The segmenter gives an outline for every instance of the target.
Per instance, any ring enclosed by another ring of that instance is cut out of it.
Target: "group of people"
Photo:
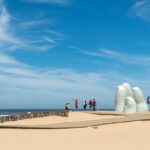
[[[87,110],[88,105],[89,107],[89,109],[95,111],[96,109],[96,101],[97,100],[93,99],[91,100],[87,103],[86,99],[83,104],[83,110]],[[75,108],[77,111],[79,104],[79,103],[78,99],[75,99],[74,102]],[[69,111],[70,107],[70,103],[66,103],[65,107],[66,111]]]
[[[94,112],[96,108],[96,100],[94,99],[90,100],[88,104],[87,101],[84,101],[83,105],[83,109],[86,110],[88,105],[89,107],[89,109],[92,110],[92,108]],[[77,108],[76,107],[76,109],[77,109]]]

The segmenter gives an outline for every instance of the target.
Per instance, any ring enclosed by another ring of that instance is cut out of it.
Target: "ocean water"
[[[33,113],[31,112],[44,112],[51,111],[64,110],[62,109],[0,109],[0,116],[5,116],[14,115],[21,114],[29,112]],[[98,109],[96,110],[105,111],[112,111],[115,109]],[[74,109],[70,109],[70,111],[81,111],[84,109],[76,109],[78,110]]]
[[[58,109],[0,109],[0,116],[5,116],[14,115],[21,114],[29,112],[42,112],[53,111],[60,110]]]

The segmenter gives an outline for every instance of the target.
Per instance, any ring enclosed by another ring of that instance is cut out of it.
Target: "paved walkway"
[[[124,113],[122,113],[114,111],[85,111],[83,112],[97,115],[108,115],[121,116],[128,116]]]
[[[78,128],[82,128],[94,126],[97,126],[110,124],[114,124],[127,122],[140,121],[150,121],[150,113],[138,113],[140,114],[128,115],[124,117],[121,116],[116,118],[115,117],[113,118],[105,119],[101,119],[86,121],[75,122],[59,123],[47,125],[33,125],[35,126],[29,125],[31,126],[27,125],[6,125],[0,124],[0,128],[5,128],[22,129],[63,129]],[[99,115],[101,114],[99,112],[99,114],[97,113]],[[95,113],[96,115],[96,112],[94,112]],[[89,111],[88,113],[90,113]],[[103,115],[105,115],[104,113]]]

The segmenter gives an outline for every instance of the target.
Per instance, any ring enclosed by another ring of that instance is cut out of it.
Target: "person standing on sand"
[[[94,98],[92,102],[93,107],[93,111],[97,110],[95,109],[96,107],[96,100]]]
[[[70,103],[66,103],[65,108],[68,113],[70,108]]]
[[[87,102],[85,100],[83,106],[84,110],[86,110],[87,104]]]
[[[75,99],[74,104],[75,104],[75,108],[78,109],[78,99]]]
[[[92,108],[92,100],[89,101],[89,107],[91,111]]]

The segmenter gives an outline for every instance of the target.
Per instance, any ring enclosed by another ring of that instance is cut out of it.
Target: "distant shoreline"
[[[43,112],[50,111],[54,111],[65,110],[63,109],[0,109],[0,116],[2,116],[14,115],[30,112]],[[97,111],[114,111],[114,109],[97,109]],[[83,109],[76,109],[78,110],[74,109],[71,109],[69,110],[74,112],[75,111],[83,111]],[[90,109],[87,109],[88,112]]]

